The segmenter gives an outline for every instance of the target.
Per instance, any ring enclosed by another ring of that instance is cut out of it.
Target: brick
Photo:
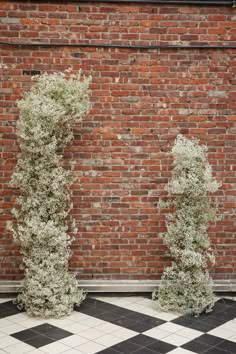
[[[201,143],[207,143],[214,176],[224,184],[214,198],[219,203],[222,219],[209,227],[209,233],[217,253],[217,266],[211,273],[219,279],[235,277],[236,254],[233,250],[235,243],[235,180],[236,176],[235,109],[235,50],[180,50],[176,49],[154,50],[119,49],[52,47],[23,48],[2,46],[0,50],[2,62],[8,65],[8,70],[1,70],[0,109],[0,132],[2,167],[0,173],[1,198],[0,215],[1,248],[0,257],[8,257],[1,264],[0,280],[22,279],[22,274],[18,266],[21,256],[5,226],[17,192],[8,185],[20,149],[15,140],[15,125],[19,113],[15,103],[31,85],[30,74],[36,72],[52,72],[72,66],[75,72],[81,67],[86,75],[92,75],[91,92],[92,109],[81,124],[74,128],[75,138],[72,144],[65,149],[65,166],[73,162],[73,169],[76,179],[71,187],[74,206],[70,213],[76,218],[79,231],[73,246],[74,253],[70,265],[72,270],[79,271],[80,279],[159,279],[164,267],[171,264],[159,233],[166,232],[165,215],[172,210],[156,208],[160,197],[166,195],[165,188],[171,176],[172,160],[164,155],[170,150],[177,133],[200,138]],[[37,41],[59,43],[130,43],[139,45],[172,44],[218,44],[235,43],[235,15],[230,8],[148,4],[115,4],[111,6],[100,3],[69,4],[64,2],[21,4],[6,1],[0,4],[0,33],[2,38],[21,41]]]
[[[7,17],[1,17],[1,18],[0,22],[4,24],[19,24],[20,22],[19,18],[15,18],[11,17],[13,18]]]

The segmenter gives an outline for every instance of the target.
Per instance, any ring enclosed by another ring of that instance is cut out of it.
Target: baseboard
[[[132,293],[151,292],[160,285],[160,280],[82,280],[78,282],[78,286],[89,292],[112,293]],[[228,280],[214,280],[214,292],[236,292],[236,279],[232,279]],[[22,285],[22,281],[8,281],[2,280],[0,283],[0,294],[18,293]]]

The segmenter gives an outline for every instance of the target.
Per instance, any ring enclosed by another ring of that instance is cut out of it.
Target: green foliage
[[[210,220],[214,220],[215,210],[210,207],[209,194],[218,191],[219,185],[212,177],[212,173],[211,168],[207,160],[207,147],[199,145],[197,140],[189,140],[179,134],[172,150],[174,158],[174,168],[172,174],[172,178],[167,188],[169,197],[168,204],[175,211],[167,217],[167,231],[164,237],[164,242],[168,249],[173,260],[172,265],[164,271],[159,289],[153,293],[153,299],[158,300],[158,304],[160,308],[167,311],[171,310],[184,313],[200,314],[201,312],[210,310],[213,306],[215,301],[212,288],[212,282],[207,269],[210,263],[214,264],[214,255],[210,247],[210,243],[207,232],[208,224]]]
[[[19,308],[25,308],[29,316],[52,317],[60,317],[70,314],[75,303],[79,305],[86,295],[77,288],[77,282],[74,274],[70,274],[68,270],[68,264],[71,254],[70,247],[72,240],[68,233],[68,223],[66,218],[72,206],[70,201],[71,192],[69,187],[72,181],[71,173],[63,167],[63,149],[73,138],[72,127],[81,121],[90,108],[88,89],[90,79],[81,77],[81,72],[75,75],[62,73],[45,74],[37,78],[37,82],[18,104],[20,111],[20,117],[17,124],[17,131],[21,152],[10,184],[19,189],[20,195],[16,201],[16,207],[12,210],[17,222],[9,223],[9,227],[12,231],[15,239],[20,243],[21,250],[23,257],[23,265],[25,276],[23,291],[18,295],[17,301]]]

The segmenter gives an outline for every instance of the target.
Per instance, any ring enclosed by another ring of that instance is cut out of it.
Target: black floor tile
[[[0,312],[0,319],[3,318],[14,315],[20,313],[20,312],[17,308],[13,309],[15,308],[6,308],[6,309]]]
[[[117,352],[117,351],[110,348],[106,348],[108,349],[105,349],[97,353],[98,354],[120,354],[120,352]]]
[[[207,344],[211,346],[215,346],[222,342],[223,341],[225,340],[223,339],[212,335],[206,334],[202,335],[200,337],[196,338],[196,341]]]
[[[86,310],[91,309],[91,306],[85,305],[83,302],[82,304],[78,306],[79,305],[74,305],[74,311],[82,312],[82,311]]]
[[[232,306],[230,303],[230,305],[217,301],[214,306],[213,309],[212,313],[213,315],[213,316],[217,313],[221,311],[223,311]]]
[[[5,302],[0,304],[0,319],[3,318],[17,314],[23,312],[23,311],[18,309],[16,304],[13,303],[13,301],[7,301]]]
[[[224,350],[214,347],[212,347],[212,348],[208,350],[205,352],[203,353],[206,354],[228,354],[228,352]]]
[[[24,341],[37,336],[40,334],[36,332],[31,329],[27,329],[13,334],[11,336],[19,340]]]
[[[56,341],[44,335],[39,335],[37,336],[32,338],[24,341],[26,343],[36,348],[39,348],[45,345],[47,345]]]
[[[197,319],[195,317],[191,316],[182,316],[180,317],[179,317],[171,321],[173,323],[181,325],[187,327],[192,324],[197,322]]]
[[[6,310],[7,308],[8,307],[4,306],[4,303],[1,303],[0,306],[0,312]]]
[[[17,305],[11,300],[9,301],[7,301],[1,304],[4,306],[4,307],[12,309],[18,309],[19,312],[21,311],[17,308]]]
[[[89,307],[80,309],[79,307],[78,312],[80,312],[86,314],[90,316],[97,317],[95,318],[100,318],[99,316],[103,313],[107,312],[106,310],[101,308],[95,307],[90,307],[88,308]]]
[[[147,348],[154,351],[155,352],[156,350],[156,353],[163,354],[169,353],[170,351],[176,348],[177,347],[173,345],[165,342],[159,341],[161,340],[156,340],[155,342],[147,346]]]
[[[32,329],[28,329],[12,334],[11,336],[15,338],[31,345],[35,347],[35,348],[39,348],[39,347],[56,341],[67,337],[72,335],[72,333],[60,328],[54,326],[47,323],[41,325],[30,328]]]
[[[183,348],[187,350],[192,351],[199,354],[205,353],[205,351],[213,347],[208,344],[202,343],[195,340],[193,340],[189,342],[183,345],[182,344],[182,349]]]
[[[83,305],[90,307],[94,307],[104,309],[106,311],[114,311],[119,308],[123,308],[103,301],[88,297],[88,299],[87,297],[83,303]]]
[[[133,313],[125,316],[126,317],[133,320],[139,321],[141,322],[149,319],[153,317],[140,313],[136,312]]]
[[[82,308],[81,312],[86,314],[117,325],[136,331],[141,333],[150,329],[166,322],[151,316],[146,315],[114,305],[106,303],[102,301],[98,300],[94,301],[90,298],[84,304],[89,307]]]
[[[113,308],[112,313],[118,314],[118,315],[126,317],[131,315],[135,313],[136,313],[136,312],[120,307],[118,307],[114,309]]]
[[[129,354],[134,352],[142,348],[138,345],[134,343],[129,340],[126,340],[126,341],[119,343],[111,347],[113,349],[119,352],[120,353],[125,354]]]
[[[218,312],[217,314],[217,318],[225,320],[225,322],[229,321],[235,318],[236,316],[236,307],[230,307],[228,308],[224,311]]]
[[[112,323],[120,326],[123,327],[130,329],[130,327],[136,324],[137,322],[137,321],[129,319],[125,317],[119,317],[119,318],[112,320]]]
[[[211,331],[211,330],[216,328],[216,326],[212,325],[199,321],[198,322],[194,322],[188,325],[187,327],[193,329],[203,332],[207,333],[207,332]]]
[[[122,318],[121,315],[117,314],[119,313],[115,313],[107,311],[99,315],[99,319],[110,322],[114,323],[113,322],[114,320]]]
[[[209,317],[214,316],[214,311],[209,311],[211,312],[204,312],[202,313],[198,316],[192,316],[197,320],[204,321],[205,319]]]
[[[153,351],[149,349],[144,347],[145,348],[142,348],[137,351],[133,352],[133,354],[155,354],[158,352],[154,351]]]
[[[143,322],[136,322],[136,323],[126,327],[127,328],[131,330],[135,331],[139,333],[142,333],[148,330],[154,328],[152,327],[156,327],[155,326],[148,324],[147,324]]]
[[[97,304],[97,308],[98,307],[105,310],[106,311],[114,312],[122,307],[116,306],[115,305],[108,303],[100,302]]]
[[[39,325],[31,328],[31,330],[32,330],[40,334],[45,334],[47,335],[52,332],[59,329],[59,328],[50,324],[46,323]]]
[[[229,299],[224,298],[220,299],[216,302],[222,304],[229,306],[234,306],[236,305],[236,301]]]
[[[223,341],[216,346],[216,347],[220,349],[225,350],[233,354],[235,354],[236,352],[236,343],[234,342],[232,342],[228,340],[223,340]]]
[[[125,317],[129,319],[137,321],[135,322],[137,323],[128,328],[138,332],[143,332],[150,329],[165,323],[167,322],[150,316],[135,312],[130,315],[126,316]]]
[[[58,340],[68,337],[72,335],[72,333],[62,329],[58,328],[59,329],[50,332],[46,334],[49,338],[56,340]]]
[[[94,298],[88,297],[86,297],[86,298],[83,302],[84,305],[89,305],[87,306],[93,307],[97,306],[100,301]]]
[[[130,340],[131,342],[141,346],[141,347],[145,347],[151,344],[157,340],[153,338],[142,334],[141,334],[139,335],[138,335],[134,337],[130,338]]]
[[[220,326],[226,322],[226,320],[222,318],[210,316],[208,317],[203,320],[203,319],[198,322],[201,322],[208,325],[213,326],[214,326],[215,329],[216,327]]]
[[[165,323],[168,321],[166,321],[152,317],[151,317],[147,320],[143,321],[143,323],[147,324],[153,327],[150,328],[153,328],[157,326],[161,326],[160,325]]]

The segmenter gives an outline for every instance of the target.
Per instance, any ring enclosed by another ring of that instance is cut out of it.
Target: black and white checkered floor
[[[0,353],[21,354],[25,353],[32,354],[57,354],[61,353],[68,354],[92,354],[96,353],[103,354],[163,354],[167,353],[174,354],[192,354],[196,353],[213,354],[236,354],[236,301],[229,299],[218,299],[213,312],[196,318],[191,316],[181,316],[176,314],[161,312],[156,309],[154,303],[148,298],[130,296],[132,297],[88,297],[80,307],[74,311],[72,315],[65,319],[59,320],[42,320],[29,318],[24,312],[19,312],[9,299],[0,299]]]

